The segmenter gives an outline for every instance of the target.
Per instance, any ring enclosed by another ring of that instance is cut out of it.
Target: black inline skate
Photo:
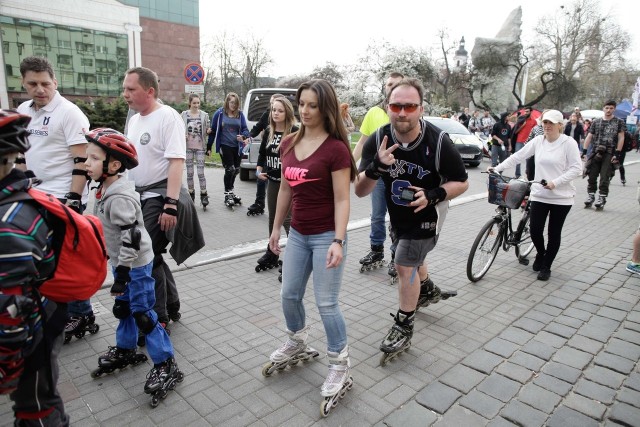
[[[73,336],[79,339],[83,338],[87,332],[93,335],[99,331],[99,325],[95,323],[95,315],[92,313],[88,315],[73,316],[68,319],[65,328],[65,332],[64,343],[66,344],[70,342]]]
[[[409,349],[411,345],[411,340],[413,332],[415,312],[409,316],[406,316],[398,312],[395,316],[391,314],[395,321],[388,333],[380,345],[380,349],[383,353],[380,359],[380,366],[384,366],[403,352]]]
[[[263,366],[262,372],[263,376],[268,377],[272,375],[275,371],[283,371],[288,366],[295,366],[301,361],[306,361],[311,360],[319,356],[319,352],[305,344],[308,337],[308,327],[305,328],[295,333],[288,331],[289,339],[275,351],[270,356],[270,361]]]
[[[371,251],[365,256],[359,260],[360,264],[361,264],[360,273],[382,267],[385,264],[384,259],[384,245],[371,245]]]
[[[248,207],[247,216],[256,216],[261,215],[265,213],[265,208],[264,203],[261,203],[257,201],[255,203]]]
[[[280,265],[278,269],[279,273],[278,280],[281,284],[282,282],[282,262],[280,262]]]
[[[180,320],[181,318],[180,307],[180,303],[178,300],[177,302],[169,303],[167,305],[167,314],[169,318],[171,321],[176,322]]]
[[[422,307],[425,307],[431,304],[436,304],[441,300],[445,300],[449,298],[457,295],[457,291],[444,291],[437,287],[428,276],[421,284],[420,294],[418,300],[416,310]]]
[[[604,207],[606,203],[606,198],[607,196],[600,195],[597,201],[594,205],[594,206],[596,209],[597,210],[602,210]]]
[[[230,192],[225,192],[224,199],[224,203],[226,207],[233,211],[235,205],[232,193]]]
[[[230,193],[231,193],[232,198],[234,205],[240,205],[242,204],[241,200],[243,200],[233,192],[233,188]]]
[[[265,271],[277,267],[281,264],[278,256],[270,250],[268,245],[266,251],[262,256],[262,257],[257,260],[257,265],[254,270],[257,272]]]
[[[206,191],[201,191],[200,198],[201,196],[201,204],[205,212],[209,203],[209,199],[207,191],[205,190]]]
[[[152,395],[151,404],[152,407],[158,407],[159,401],[165,398],[169,391],[174,389],[177,383],[182,382],[184,378],[184,374],[179,370],[177,364],[173,358],[166,359],[166,361],[156,365],[151,369],[147,375],[147,380],[144,387],[144,392]]]
[[[130,365],[134,366],[140,363],[147,361],[147,356],[142,353],[136,353],[136,349],[124,349],[114,346],[109,346],[109,350],[98,358],[98,363],[99,367],[90,374],[92,378],[97,378],[105,374],[109,374],[117,369],[121,370]]]
[[[588,193],[588,197],[587,198],[584,202],[585,206],[585,208],[590,208],[594,202],[595,200],[595,193]]]
[[[322,386],[321,393],[323,400],[320,406],[321,417],[327,417],[331,411],[353,386],[353,379],[350,373],[350,362],[348,354],[348,348],[346,347],[340,353],[332,352],[328,352],[329,366],[328,376]]]

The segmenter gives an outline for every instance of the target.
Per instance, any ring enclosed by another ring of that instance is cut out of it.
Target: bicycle
[[[530,236],[529,222],[530,218],[530,201],[526,198],[533,183],[547,184],[545,180],[537,181],[529,181],[506,177],[496,173],[482,172],[489,174],[488,183],[489,194],[488,199],[489,203],[498,205],[495,215],[483,226],[475,239],[470,251],[467,263],[467,276],[470,281],[476,282],[483,278],[490,268],[495,259],[500,248],[507,252],[513,245],[515,254],[521,265],[529,265],[527,257],[532,251],[534,246]],[[522,208],[523,214],[514,232],[511,210]]]

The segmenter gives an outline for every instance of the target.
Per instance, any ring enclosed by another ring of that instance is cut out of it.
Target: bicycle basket
[[[488,182],[488,202],[494,204],[512,209],[519,208],[526,194],[528,186],[526,182],[516,179],[512,179],[505,183],[499,175],[489,175]]]

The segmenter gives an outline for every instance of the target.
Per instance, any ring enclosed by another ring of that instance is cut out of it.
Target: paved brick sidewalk
[[[491,216],[494,207],[481,200],[452,208],[438,246],[428,258],[433,279],[441,288],[458,290],[459,296],[419,311],[412,348],[383,368],[379,367],[379,343],[393,321],[388,314],[397,310],[397,290],[389,284],[386,269],[359,274],[357,261],[368,249],[368,228],[350,231],[341,302],[347,322],[355,386],[325,420],[320,417],[320,386],[326,374],[327,357],[263,378],[260,368],[284,338],[277,271],[254,273],[256,254],[176,272],[183,306],[183,319],[170,327],[179,365],[187,378],[154,410],[142,390],[149,363],[94,380],[88,375],[97,365],[97,355],[114,343],[117,322],[109,312],[113,301],[103,289],[94,298],[106,308],[98,318],[101,332],[65,346],[62,351],[60,389],[74,426],[97,425],[236,426],[379,425],[500,426],[515,425],[538,426],[640,425],[640,278],[623,270],[631,251],[631,238],[639,223],[635,184],[623,188],[616,179],[604,212],[581,208],[587,182],[577,181],[578,199],[565,224],[562,246],[548,282],[537,281],[535,272],[517,262],[512,252],[500,252],[487,277],[474,284],[466,280],[465,269],[469,248],[482,224]],[[311,330],[310,344],[322,352],[326,349],[325,337],[310,287],[305,300]],[[10,406],[5,397],[0,400],[0,420],[7,425],[11,417]],[[627,166],[628,183],[636,183],[640,177],[640,165]]]

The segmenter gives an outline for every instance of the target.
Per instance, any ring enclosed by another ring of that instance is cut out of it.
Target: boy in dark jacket
[[[58,371],[57,359],[63,342],[63,334],[67,312],[67,304],[59,304],[41,296],[38,290],[40,285],[53,276],[56,264],[52,241],[53,233],[35,202],[20,197],[37,181],[14,168],[14,164],[24,162],[22,155],[29,149],[27,126],[31,118],[11,110],[0,110],[0,228],[3,232],[0,248],[0,344],[0,394],[9,393],[12,400],[16,426],[69,426],[69,418],[65,413],[63,403],[57,391]]]

